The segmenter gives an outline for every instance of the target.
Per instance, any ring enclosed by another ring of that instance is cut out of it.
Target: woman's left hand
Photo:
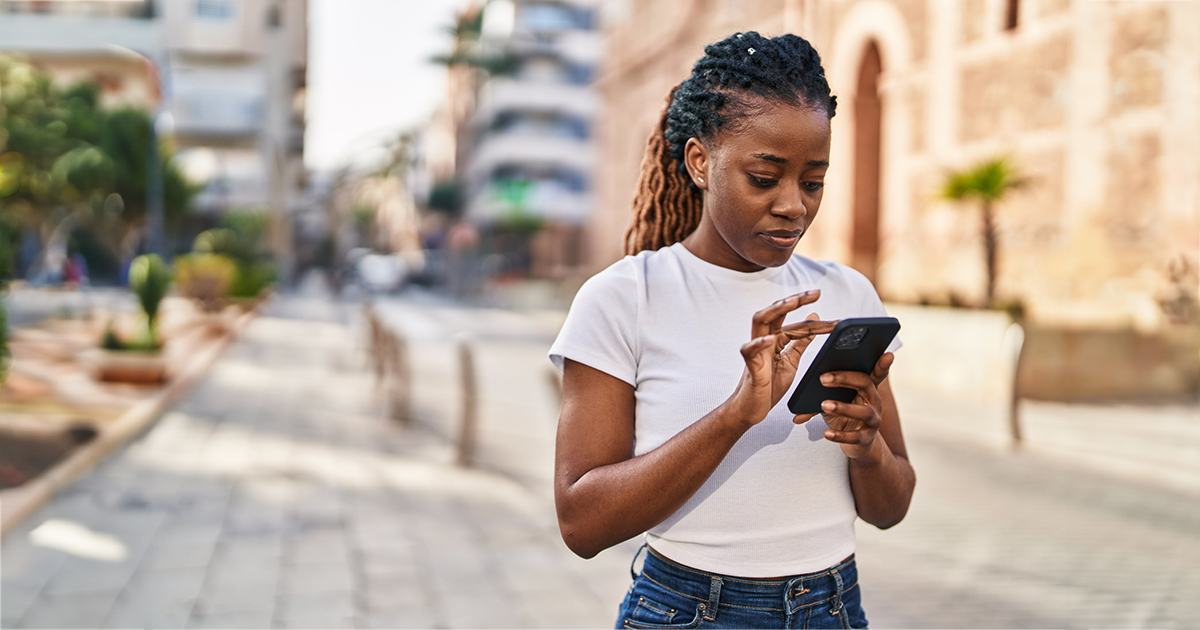
[[[894,359],[893,353],[885,353],[877,363],[871,374],[849,371],[832,372],[821,375],[821,383],[826,387],[843,387],[857,390],[857,395],[851,403],[827,400],[822,403],[823,416],[829,428],[823,433],[826,439],[840,444],[844,453],[851,459],[868,459],[881,457],[882,453],[876,449],[876,443],[883,420],[883,403],[877,387],[887,376]],[[806,422],[816,414],[797,415],[794,420],[797,424]]]

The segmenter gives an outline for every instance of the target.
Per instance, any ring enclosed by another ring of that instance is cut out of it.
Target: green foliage
[[[2,299],[0,299],[0,385],[6,380],[10,355],[8,344],[7,315],[6,307]]]
[[[237,274],[237,265],[232,259],[224,255],[211,253],[195,253],[177,257],[174,262],[176,284],[181,294],[200,303],[203,310],[210,312],[217,311],[222,307]]]
[[[448,179],[436,183],[430,192],[427,204],[430,209],[445,212],[455,216],[459,214],[463,206],[465,195],[465,191],[461,182],[455,179]]]
[[[999,202],[1010,192],[1025,186],[1026,182],[1008,158],[1000,157],[987,160],[965,170],[952,172],[947,177],[941,194],[945,199],[956,201],[966,201],[975,200],[983,202]]]
[[[132,261],[129,272],[129,284],[132,290],[138,298],[143,310],[146,315],[149,329],[154,330],[160,304],[166,294],[171,282],[171,274],[170,270],[160,257],[154,254],[145,254],[137,257]]]
[[[93,82],[82,82],[65,88],[54,85],[49,75],[17,59],[0,55],[0,213],[18,217],[23,224],[48,234],[47,226],[62,220],[64,209],[86,218],[80,227],[103,234],[102,240],[118,256],[117,247],[130,230],[141,229],[145,219],[146,182],[150,152],[151,114],[145,110],[131,107],[112,109],[101,106],[98,87]],[[167,230],[175,230],[199,188],[188,182],[173,161],[170,147],[160,142],[163,178],[164,214]],[[104,200],[114,194],[120,196],[121,204],[105,204]]]
[[[162,349],[162,343],[149,325],[142,328],[132,340],[124,340],[118,335],[110,322],[105,331],[101,341],[100,347],[105,350],[114,351],[147,352],[156,352]]]
[[[983,247],[986,269],[986,305],[992,308],[996,302],[996,282],[999,275],[999,265],[998,254],[1000,246],[1000,238],[993,215],[994,205],[1004,199],[1009,193],[1026,185],[1025,180],[1007,158],[1000,157],[986,160],[970,168],[948,174],[942,190],[943,198],[957,202],[966,201],[978,201],[981,212]]]
[[[253,298],[258,296],[275,281],[275,270],[264,244],[270,217],[264,212],[252,210],[229,211],[222,220],[223,227],[208,230],[197,236],[193,244],[193,251],[202,254],[218,254],[232,260],[236,267],[227,291],[228,297],[241,298]]]
[[[272,285],[275,280],[276,273],[274,265],[268,262],[256,262],[252,263],[238,263],[236,276],[229,290],[230,297],[239,298],[257,298],[268,288]]]

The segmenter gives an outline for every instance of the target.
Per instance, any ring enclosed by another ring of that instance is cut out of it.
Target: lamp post
[[[152,118],[149,131],[148,162],[147,167],[146,206],[149,252],[165,258],[163,165],[159,149],[159,137],[173,133],[174,121],[171,113],[160,108]]]

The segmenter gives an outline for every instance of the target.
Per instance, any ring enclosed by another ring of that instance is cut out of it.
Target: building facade
[[[522,255],[528,259],[518,264],[535,277],[560,276],[583,262],[579,259],[581,228],[594,210],[592,174],[595,166],[593,131],[599,101],[592,84],[600,58],[600,36],[592,1],[494,0],[484,5],[478,53],[489,67],[489,78],[479,86],[470,115],[460,135],[461,176],[465,184],[465,217],[486,230],[506,232],[537,229]]]
[[[985,267],[978,209],[938,198],[947,173],[996,156],[1009,156],[1029,182],[997,207],[1000,242],[999,296],[1022,301],[1034,321],[1075,326],[1126,327],[1153,331],[1167,324],[1164,296],[1196,291],[1195,269],[1200,248],[1200,4],[1192,2],[1101,2],[1078,0],[626,0],[614,4],[608,30],[608,58],[598,83],[606,112],[599,127],[598,208],[588,226],[591,263],[596,269],[618,259],[644,146],[670,88],[686,77],[705,45],[738,31],[755,30],[767,35],[797,33],[812,41],[820,53],[839,105],[833,124],[832,162],[819,219],[797,249],[804,255],[847,262],[873,279],[885,299],[910,302],[983,301]]]
[[[132,104],[154,112],[159,133],[170,133],[179,149],[178,158],[191,179],[205,186],[195,203],[197,212],[218,216],[230,208],[267,209],[272,213],[271,246],[286,273],[292,257],[291,213],[300,201],[304,185],[303,146],[307,50],[307,0],[0,0],[0,52],[16,52],[64,83],[88,79],[97,81],[106,104]]]

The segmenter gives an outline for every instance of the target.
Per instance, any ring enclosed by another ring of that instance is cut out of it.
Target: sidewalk
[[[1,554],[3,627],[594,627],[610,625],[616,602],[626,587],[628,549],[613,550],[588,563],[574,557],[559,541],[550,500],[547,494],[501,474],[455,468],[449,442],[422,421],[405,430],[384,419],[361,354],[354,307],[285,297],[253,324],[193,393],[145,435],[63,493],[4,540]],[[439,393],[422,391],[421,405],[435,409]],[[124,552],[103,560],[88,558],[114,546]],[[76,533],[53,521],[73,523],[87,529]],[[40,527],[42,545],[34,544],[29,533]]]
[[[3,542],[0,559],[2,627],[611,627],[636,543],[627,543],[586,562],[573,556],[558,539],[550,487],[557,402],[544,357],[563,313],[467,308],[408,294],[375,304],[383,319],[405,333],[414,361],[415,420],[407,429],[385,419],[365,364],[357,306],[289,296],[258,319],[191,395],[141,438],[66,491]],[[1002,432],[970,431],[995,420],[986,412],[911,398],[901,400],[907,439],[919,482],[907,520],[887,532],[860,523],[858,561],[871,627],[1196,627],[1200,615],[1200,494],[1153,472],[1191,464],[1191,408],[1160,408],[1151,418],[1165,432],[1180,436],[1167,443],[1172,461],[1151,462],[1158,434],[1127,435],[1129,423],[1146,418],[1144,410],[1027,404],[1027,448],[1014,453],[1002,441]],[[456,334],[472,334],[480,376],[479,465],[472,471],[451,466],[459,409]],[[1092,452],[1084,458],[1068,447],[1071,436],[1086,436]],[[1110,466],[1128,442],[1135,466]],[[85,558],[116,550],[126,551],[117,562]],[[83,525],[91,534],[53,526],[55,519]]]

